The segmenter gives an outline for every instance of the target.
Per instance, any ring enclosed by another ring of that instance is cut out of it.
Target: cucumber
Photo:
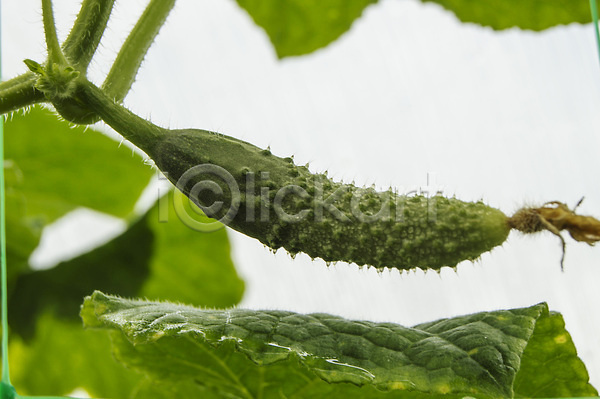
[[[502,212],[481,202],[471,203],[437,195],[432,197],[399,195],[391,190],[382,192],[333,181],[323,174],[312,174],[307,167],[295,165],[292,158],[281,158],[251,144],[225,135],[198,129],[169,130],[154,125],[107,99],[100,90],[88,82],[79,93],[83,101],[104,120],[127,139],[147,153],[157,166],[171,181],[209,216],[222,221],[230,227],[256,239],[274,250],[284,248],[292,255],[303,252],[314,258],[321,258],[328,262],[343,261],[380,268],[389,267],[404,269],[419,267],[439,270],[443,266],[455,266],[459,261],[476,259],[483,253],[504,242],[510,231],[509,220]]]
[[[361,188],[333,181],[322,174],[312,174],[306,167],[295,165],[291,158],[281,158],[248,143],[203,130],[186,129],[170,131],[154,146],[148,149],[148,154],[173,183],[212,218],[221,219],[230,227],[254,238],[273,249],[284,248],[293,255],[300,252],[329,261],[343,261],[378,267],[394,267],[405,270],[418,266],[438,269],[443,266],[453,266],[462,260],[473,259],[503,242],[511,230],[503,213],[480,202],[468,203],[453,198],[398,195],[392,191],[378,192],[370,188]],[[207,182],[217,183],[223,195],[218,198],[214,195],[215,189],[194,192],[194,188]],[[215,212],[209,207],[219,200],[223,201],[222,208]]]

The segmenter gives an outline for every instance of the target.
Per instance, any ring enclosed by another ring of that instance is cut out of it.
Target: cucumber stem
[[[85,104],[101,118],[105,122],[124,137],[145,152],[148,153],[166,133],[167,129],[162,128],[138,116],[119,104],[108,96],[99,88],[90,82],[86,81],[81,83],[77,92],[76,97]]]

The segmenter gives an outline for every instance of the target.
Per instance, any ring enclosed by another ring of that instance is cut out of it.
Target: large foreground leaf
[[[453,12],[462,22],[472,22],[499,30],[515,27],[531,30],[540,31],[558,25],[576,22],[581,23],[591,22],[591,17],[589,0],[420,0],[424,2],[434,2]]]
[[[560,319],[559,315],[549,312],[545,303],[528,308],[473,314],[407,328],[395,324],[352,321],[325,314],[302,315],[284,311],[255,311],[236,309],[226,311],[204,310],[174,304],[126,300],[96,292],[85,300],[81,315],[86,326],[116,329],[113,334],[117,357],[127,365],[148,373],[160,388],[155,395],[150,387],[144,387],[148,398],[169,397],[168,391],[190,397],[282,398],[318,398],[435,397],[460,398],[467,396],[482,398],[512,398],[515,380],[519,382],[519,393],[557,397],[566,393],[564,387],[569,386],[568,396],[585,396],[598,394],[589,384],[584,366],[577,357],[570,337],[561,324],[546,321]],[[579,371],[569,376],[570,382],[554,389],[538,379],[527,378],[540,374],[554,373],[566,361]],[[544,340],[547,335],[555,340]]]
[[[378,1],[376,0],[285,0],[237,0],[238,4],[249,13],[257,25],[261,26],[266,32],[274,46],[278,57],[282,57],[306,54],[325,46],[337,39],[350,28],[355,19],[360,17],[365,7]]]

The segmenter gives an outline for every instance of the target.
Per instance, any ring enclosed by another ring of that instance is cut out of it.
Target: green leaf
[[[498,30],[507,29],[513,27],[537,31],[543,30],[554,26],[576,22],[581,23],[591,23],[591,17],[589,0],[475,0],[422,0],[420,1],[438,3],[448,10],[452,11],[462,22],[472,22]]]
[[[130,226],[127,231],[105,244],[89,252],[68,261],[62,262],[53,268],[47,270],[33,271],[20,275],[17,279],[11,294],[9,304],[9,323],[14,332],[29,340],[33,336],[38,315],[49,310],[59,317],[76,321],[79,310],[81,299],[95,289],[109,290],[120,295],[139,295],[140,288],[149,275],[149,265],[154,243],[154,232],[149,228],[147,218],[141,218]]]
[[[586,397],[597,396],[598,392],[588,383],[588,374],[584,364],[578,357],[574,344],[570,336],[565,330],[565,325],[562,315],[551,311],[548,316],[540,319],[536,325],[535,334],[529,342],[522,358],[522,371],[518,374],[514,384],[516,397]],[[545,370],[541,374],[539,370]]]
[[[256,23],[265,30],[274,46],[279,58],[298,55],[306,54],[323,47],[334,41],[350,28],[355,19],[359,18],[364,10],[369,4],[376,3],[377,0],[288,0],[284,1],[276,0],[237,0],[238,4],[247,11]]]
[[[200,306],[223,308],[234,306],[241,300],[245,283],[237,275],[230,254],[230,247],[224,226],[213,232],[201,232],[191,229],[181,220],[190,220],[190,214],[182,213],[180,218],[175,211],[171,194],[163,198],[142,217],[130,225],[127,231],[105,244],[89,252],[47,270],[31,271],[18,277],[10,298],[9,322],[14,331],[29,340],[35,332],[34,326],[37,315],[51,309],[57,317],[77,320],[82,297],[95,290],[102,290],[125,296],[136,296],[190,303]],[[209,219],[202,215],[197,215],[196,221],[208,223]]]
[[[15,191],[7,183],[7,189],[5,198],[6,204],[6,211],[7,255],[7,263],[9,266],[7,272],[9,287],[12,287],[15,279],[19,274],[29,269],[29,257],[38,244],[41,236],[41,224],[34,219],[25,217],[25,200],[19,193]]]
[[[206,399],[214,397],[209,391],[193,381],[185,381],[175,384],[165,384],[161,382],[152,381],[149,377],[137,387],[134,395],[130,399],[162,399],[185,398],[199,398]]]
[[[43,223],[49,223],[78,207],[86,207],[121,217],[129,215],[142,191],[149,182],[152,172],[132,150],[123,146],[119,147],[118,143],[102,134],[83,127],[72,127],[47,110],[34,106],[26,115],[14,114],[11,120],[7,121],[5,129],[5,137],[6,159],[11,161],[19,171],[22,179],[19,189],[26,202],[26,215],[44,218]]]
[[[522,379],[518,374],[532,375],[553,366],[548,362],[540,369],[531,370],[523,368],[535,366],[531,361],[520,361],[524,353],[536,359],[546,356],[557,358],[574,351],[572,343],[553,345],[527,345],[538,342],[537,334],[545,334],[545,320],[552,317],[544,303],[529,308],[479,313],[406,328],[395,324],[352,321],[325,314],[302,315],[284,311],[255,311],[236,309],[226,311],[204,310],[179,305],[122,299],[96,292],[85,300],[81,316],[87,326],[114,329],[115,354],[128,366],[147,372],[151,378],[165,385],[182,383],[207,390],[205,397],[319,397],[436,397],[444,393],[448,399],[474,395],[479,398],[513,397],[513,383]],[[572,397],[596,392],[587,383],[587,375],[579,375],[580,385],[569,393]],[[553,336],[569,334],[562,328],[557,328]]]
[[[119,216],[125,216],[129,214],[141,192],[148,182],[152,172],[130,149],[119,148],[115,141],[93,130],[80,127],[73,128],[42,107],[34,107],[26,115],[14,114],[6,124],[5,144],[6,156],[5,166],[7,194],[6,212],[7,216],[7,248],[9,287],[13,286],[15,277],[29,269],[29,257],[38,244],[43,226],[55,220],[77,207],[84,206]]]
[[[209,232],[199,231],[193,227],[216,222],[206,217],[195,205],[189,209],[189,199],[172,191],[167,195],[161,198],[158,204],[149,211],[146,217],[150,227],[155,235],[155,245],[150,267],[151,274],[138,295],[151,299],[169,300],[201,306],[220,308],[232,307],[241,300],[244,289],[244,283],[237,274],[231,258],[231,251],[226,231],[223,225],[211,228]],[[182,196],[186,202],[175,208],[176,201],[181,201]]]
[[[139,373],[124,367],[115,360],[111,352],[110,337],[103,331],[87,331],[82,328],[80,322],[58,320],[48,313],[44,313],[37,321],[37,328],[40,332],[32,342],[25,342],[13,334],[9,347],[11,380],[20,395],[65,395],[77,388],[84,388],[93,398],[129,399],[130,395],[145,377]]]
[[[165,392],[163,398],[173,397],[173,387],[160,388],[131,372],[125,373],[121,365],[114,362],[108,348],[108,334],[104,331],[84,331],[79,321],[75,322],[85,290],[89,292],[96,288],[104,287],[124,295],[139,295],[158,296],[175,301],[188,300],[198,305],[231,307],[240,300],[243,292],[243,282],[237,275],[231,261],[226,231],[221,229],[211,233],[201,233],[191,229],[178,218],[169,197],[165,197],[121,235],[92,251],[48,270],[34,272],[19,277],[11,300],[10,319],[12,330],[20,332],[21,336],[14,335],[11,344],[11,360],[13,364],[13,381],[20,394],[63,395],[80,386],[97,397],[130,399],[134,395],[140,398],[162,397],[144,395],[147,384],[149,392]],[[199,220],[208,221],[204,215]]]

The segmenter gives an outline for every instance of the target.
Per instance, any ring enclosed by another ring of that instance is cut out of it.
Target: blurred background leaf
[[[456,0],[420,0],[424,2],[431,2],[439,4],[456,15],[463,22],[472,22],[498,30],[516,27],[529,30],[540,31],[558,25],[573,23],[591,23],[590,5],[588,0]]]
[[[79,316],[79,310],[82,298],[97,289],[128,297],[145,296],[209,307],[231,307],[241,300],[245,284],[237,275],[230,254],[230,247],[226,231],[222,225],[210,233],[199,232],[187,226],[174,211],[172,194],[165,196],[141,216],[133,214],[134,206],[153,173],[132,150],[91,129],[73,128],[48,111],[35,106],[28,114],[15,116],[7,125],[8,244],[11,269],[11,288],[9,294],[9,323],[12,331],[11,358],[14,385],[21,394],[64,395],[79,387],[98,397],[129,398],[144,377],[126,370],[114,361],[110,351],[109,338],[105,332],[83,330]],[[29,257],[38,244],[42,228],[78,207],[85,207],[126,219],[128,223],[125,232],[78,256],[45,270],[33,270],[28,264]],[[196,220],[210,222],[205,216],[194,214]]]
[[[11,287],[15,279],[19,274],[29,269],[29,257],[39,243],[42,229],[42,225],[34,219],[27,218],[25,214],[25,198],[15,189],[7,184],[7,188],[5,200],[6,204],[7,259],[8,269],[8,276],[9,287]]]
[[[36,320],[38,333],[34,340],[26,343],[19,337],[12,334],[9,349],[10,353],[11,381],[21,395],[66,395],[78,388],[83,388],[94,397],[121,399],[127,399],[143,378],[141,374],[124,367],[115,360],[112,354],[110,339],[104,331],[84,330],[80,321],[58,320],[52,313],[44,313]]]
[[[332,0],[321,1],[315,0],[293,0],[289,1],[267,0],[237,0],[238,4],[250,14],[256,24],[264,29],[273,45],[279,58],[307,54],[326,46],[337,39],[350,28],[355,20],[360,17],[367,6],[378,0],[358,0],[354,1]],[[516,27],[523,29],[539,31],[558,25],[573,23],[590,23],[591,19],[588,0],[422,0],[420,1],[437,3],[453,13],[463,22],[472,22],[498,30]]]
[[[153,173],[150,167],[143,164],[143,160],[128,147],[120,145],[110,138],[91,129],[80,126],[73,126],[61,120],[49,110],[36,106],[24,115],[16,114],[5,124],[6,158],[19,169],[22,180],[19,189],[26,201],[26,215],[43,218],[44,223],[49,223],[78,207],[85,207],[120,217],[127,217],[131,212],[142,191],[147,185]]]
[[[207,217],[194,205],[192,209],[184,207],[185,213],[177,214],[174,207],[175,197],[172,190],[144,216],[155,238],[154,250],[149,267],[149,275],[137,295],[148,299],[176,301],[197,306],[220,308],[230,307],[241,301],[245,284],[237,274],[230,256],[231,250],[225,227],[221,225],[211,232],[196,231],[189,226],[193,220],[197,223],[216,223]]]
[[[230,257],[230,250],[225,228],[209,233],[198,232],[187,227],[175,214],[171,201],[161,203],[169,209],[167,222],[160,222],[158,216],[160,204],[156,204],[141,218],[132,224],[126,232],[100,247],[48,270],[36,271],[19,276],[11,299],[9,311],[11,326],[20,336],[14,345],[11,359],[21,373],[13,371],[17,376],[13,382],[18,391],[24,393],[62,395],[67,394],[75,387],[81,387],[99,397],[128,398],[134,385],[128,378],[120,377],[105,386],[97,383],[96,377],[92,378],[89,374],[96,366],[110,380],[114,367],[121,368],[110,355],[108,334],[83,331],[78,316],[81,298],[98,287],[108,287],[109,291],[124,296],[144,296],[188,303],[203,307],[231,307],[242,299],[244,284],[237,274]],[[53,369],[52,379],[43,373],[31,373],[26,370],[33,365],[41,370]],[[94,368],[81,369],[84,358],[95,363]],[[98,346],[106,349],[103,355],[98,354]],[[76,336],[77,345],[69,343],[75,339],[69,335]],[[63,329],[66,334],[51,333]]]
[[[355,19],[359,18],[367,6],[377,2],[377,0],[355,0],[351,1],[341,0],[290,0],[286,1],[272,0],[237,0],[238,4],[249,13],[257,25],[265,30],[273,45],[279,58],[307,54],[325,46],[336,40],[350,28]]]
[[[98,248],[66,262],[62,262],[51,269],[34,271],[20,275],[17,279],[9,303],[9,322],[14,332],[26,338],[31,338],[35,330],[36,318],[46,310],[52,310],[55,315],[77,322],[81,299],[98,287],[103,287],[122,296],[135,296],[148,276],[150,258],[152,257],[154,236],[148,225],[147,219],[143,218],[131,225],[126,232]]]
[[[86,207],[118,217],[125,217],[131,213],[136,202],[152,175],[151,169],[143,163],[141,158],[125,147],[121,147],[113,140],[93,130],[82,127],[74,127],[59,119],[49,110],[35,105],[25,114],[14,113],[5,125],[5,170],[7,177],[7,246],[9,285],[10,290],[17,275],[30,269],[28,262],[29,256],[38,245],[43,227],[79,207]]]

